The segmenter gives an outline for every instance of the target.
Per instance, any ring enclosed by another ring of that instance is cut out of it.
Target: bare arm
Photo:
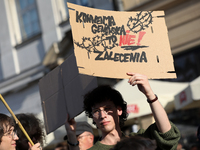
[[[74,144],[78,142],[78,140],[77,140],[75,132],[76,132],[76,123],[74,119],[71,119],[69,122],[68,119],[65,123],[65,127],[67,132],[67,137],[68,137],[67,141]],[[79,146],[78,145],[76,146],[71,146],[68,142],[69,148],[71,150],[79,150]]]
[[[151,109],[156,122],[156,124],[158,128],[161,133],[164,133],[170,130],[171,128],[171,126],[167,115],[164,109],[160,103],[159,100],[156,101],[152,103],[149,103]],[[149,83],[148,80],[147,76],[135,73],[127,73],[127,75],[131,76],[128,82],[133,86],[137,85],[139,90],[147,97],[147,99],[151,100],[155,99],[156,96],[155,95],[151,88]]]

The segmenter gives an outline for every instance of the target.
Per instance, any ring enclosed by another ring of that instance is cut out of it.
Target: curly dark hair
[[[6,131],[7,127],[12,128],[10,127],[14,127],[15,124],[13,120],[13,119],[8,116],[4,114],[0,113],[0,144],[1,142],[2,137]]]
[[[107,101],[109,100],[113,102],[116,107],[118,107],[118,106],[122,108],[122,114],[123,115],[119,116],[119,123],[120,127],[123,127],[124,123],[127,119],[128,115],[127,110],[127,104],[123,99],[121,93],[116,90],[112,88],[108,85],[102,85],[98,87],[87,93],[84,97],[84,109],[86,114],[89,118],[93,118],[92,113],[92,107],[97,104],[103,102]],[[95,124],[94,121],[93,123]]]
[[[139,136],[135,136],[131,137],[125,138],[118,142],[111,150],[128,150],[132,149],[137,150],[156,150],[157,147],[156,142],[155,140],[152,140],[148,138],[146,138]]]
[[[43,129],[44,128],[42,123],[35,115],[31,113],[26,114],[20,113],[22,114],[16,114],[16,116],[21,123],[24,128],[29,136],[33,142],[34,144],[39,142],[41,145],[42,147],[43,145],[43,141],[45,137],[45,135]],[[28,140],[27,138],[21,130],[17,124],[15,126],[19,139],[16,144],[16,150],[25,150],[29,149]]]

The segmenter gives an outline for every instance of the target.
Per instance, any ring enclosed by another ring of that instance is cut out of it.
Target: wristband
[[[76,142],[78,143],[72,143],[67,140],[67,143],[71,146],[78,146],[79,145],[79,141]]]
[[[158,98],[156,94],[154,95],[156,96],[155,99],[151,100],[147,99],[147,102],[151,104],[152,103],[158,100]]]

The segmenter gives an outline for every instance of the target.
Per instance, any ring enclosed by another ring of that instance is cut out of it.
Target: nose
[[[107,114],[104,110],[100,110],[99,114],[100,112],[99,116],[100,114],[100,118],[104,118],[108,115]]]
[[[15,132],[13,140],[14,139],[15,140],[19,140],[19,138]]]

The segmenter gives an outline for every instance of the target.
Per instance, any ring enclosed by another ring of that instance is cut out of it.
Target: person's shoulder
[[[97,141],[92,147],[87,150],[108,150],[114,146],[112,145],[107,145],[103,144],[99,141]]]
[[[140,135],[138,136],[144,135],[142,134],[146,131],[143,129],[139,129],[137,133],[133,132],[132,131],[129,135],[130,137],[133,136],[137,136]]]

